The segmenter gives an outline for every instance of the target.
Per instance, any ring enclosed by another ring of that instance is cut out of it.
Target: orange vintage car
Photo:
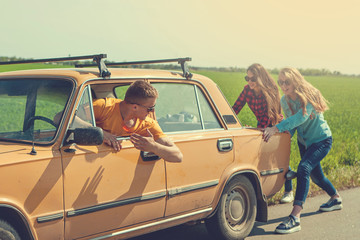
[[[188,58],[123,63],[129,65],[176,61],[182,65],[182,72],[160,70],[120,68],[108,68],[104,61],[106,54],[88,56],[11,62],[11,64],[21,63],[82,60],[92,58],[96,63],[97,68],[82,68],[26,70],[0,73],[0,111],[1,115],[0,134],[0,231],[17,239],[125,239],[192,221],[204,220],[209,231],[220,239],[234,240],[244,238],[250,233],[255,221],[267,221],[267,198],[279,191],[284,183],[289,162],[290,148],[290,135],[285,133],[277,134],[267,143],[262,140],[262,132],[258,129],[243,127],[217,85],[209,78],[189,72],[186,65]],[[123,98],[128,86],[135,80],[149,81],[159,92],[155,113],[150,116],[157,120],[163,130],[179,148],[184,156],[181,163],[167,162],[153,154],[135,149],[127,136],[118,136],[122,141],[122,151],[116,152],[103,142],[103,134],[94,121],[92,103],[93,99],[106,97]],[[87,128],[76,126],[75,117],[92,124]]]

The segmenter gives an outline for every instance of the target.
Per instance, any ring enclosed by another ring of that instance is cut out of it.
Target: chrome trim
[[[112,208],[135,203],[143,201],[152,200],[164,197],[166,196],[166,191],[162,191],[162,192],[136,197],[123,200],[101,204],[98,205],[85,208],[72,210],[67,212],[66,216],[69,217],[79,216],[80,215],[92,213],[98,211],[104,210]]]
[[[221,139],[218,139],[217,143],[217,147],[220,152],[225,152],[232,151],[233,149],[233,140],[230,138],[225,138]]]
[[[202,115],[201,106],[198,93],[197,88],[198,88],[197,85],[194,84],[193,87],[194,87],[194,91],[197,104],[197,106],[199,114],[201,126],[202,130],[206,129],[205,128],[204,120]]]
[[[152,223],[147,224],[129,229],[124,230],[116,232],[106,235],[90,239],[93,240],[99,240],[108,238],[120,235],[131,232],[140,230],[151,227],[163,224],[169,222],[175,221],[180,219],[185,218],[196,215],[212,211],[212,208],[208,208],[206,209],[200,210],[196,212],[186,214],[167,219],[162,220]]]
[[[48,215],[46,216],[38,217],[37,220],[38,223],[42,223],[56,220],[63,219],[64,215],[63,213],[58,213],[56,214]]]
[[[194,81],[200,84],[203,88],[206,93],[206,94],[211,102],[212,102],[214,107],[216,111],[220,117],[220,119],[217,117],[216,117],[217,119],[222,121],[223,125],[222,125],[225,130],[227,130],[229,129],[227,124],[223,117],[222,116],[221,112],[217,106],[215,101],[213,100],[212,96],[206,87],[201,81],[194,79]],[[222,95],[224,98],[226,102],[227,100],[219,87],[212,79],[206,76],[202,75],[200,76],[202,76],[209,79],[217,86],[219,91]],[[230,103],[229,106],[231,109]]]
[[[90,85],[88,85],[84,87],[87,88],[88,93],[89,97],[90,112],[92,124],[94,127],[96,124],[96,122],[94,114],[93,105],[93,100],[92,96],[91,89]],[[76,109],[80,106],[78,105]],[[82,97],[83,96],[81,96],[80,101]],[[85,89],[84,90],[85,92]]]
[[[190,186],[177,188],[169,189],[168,192],[169,198],[173,197],[176,195],[191,191],[199,190],[205,188],[212,187],[218,185],[219,181],[220,180],[214,180],[212,181],[211,181],[203,183]]]
[[[67,144],[65,144],[67,137],[67,132],[69,131],[73,118],[71,118],[71,116],[72,114],[74,118],[76,116],[76,112],[80,103],[79,101],[78,105],[74,105],[79,98],[80,101],[85,92],[87,87],[89,87],[90,95],[89,95],[91,107],[91,114],[93,114],[92,103],[92,96],[90,86],[83,83],[77,87],[76,84],[74,89],[78,90],[77,91],[74,96],[72,100],[74,103],[73,108],[68,110],[67,115],[69,115],[69,118],[66,126],[64,126],[66,130],[60,145],[60,149],[65,146],[67,146]],[[80,95],[79,93],[82,89],[84,86],[84,90]],[[91,124],[93,125],[96,123],[94,122]],[[92,115],[91,118],[93,118],[95,119]],[[76,80],[75,83],[77,84]]]
[[[121,141],[130,140],[130,137],[128,136],[123,136],[125,137],[121,136],[117,136],[116,139],[116,140]]]
[[[266,170],[260,172],[261,177],[262,176],[265,176],[277,174],[281,173],[285,170],[282,168],[278,169]]]

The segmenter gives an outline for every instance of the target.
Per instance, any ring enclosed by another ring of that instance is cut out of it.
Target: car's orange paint
[[[223,189],[229,179],[236,174],[249,174],[259,181],[258,198],[262,201],[263,196],[271,196],[280,190],[284,182],[284,175],[288,169],[290,150],[290,137],[287,133],[275,135],[267,144],[262,139],[260,130],[243,128],[233,111],[215,83],[206,77],[195,74],[191,80],[184,79],[180,73],[160,70],[126,69],[109,69],[112,74],[110,78],[103,79],[99,77],[97,69],[55,69],[29,70],[1,73],[0,79],[48,77],[69,78],[76,82],[74,101],[70,102],[60,124],[62,128],[55,142],[48,146],[34,146],[38,155],[31,155],[32,144],[28,142],[12,142],[0,141],[0,181],[2,185],[0,192],[0,217],[4,217],[1,212],[5,208],[9,206],[23,216],[32,236],[36,239],[87,239],[107,237],[117,239],[127,238],[194,220],[206,218],[214,212]],[[98,146],[63,146],[63,141],[85,87],[90,84],[117,84],[142,79],[151,82],[171,82],[195,84],[204,92],[209,103],[213,109],[223,128],[222,130],[186,132],[168,135],[182,151],[184,157],[182,163],[170,163],[163,160],[144,162],[128,139],[123,142],[123,149],[117,153],[105,144]],[[233,146],[232,151],[220,152],[217,147],[218,139],[231,139]],[[160,196],[151,200],[132,203],[125,202],[133,199],[147,196]],[[56,215],[61,213],[63,217],[49,221],[37,222],[43,217]],[[105,206],[113,203],[121,203],[115,207],[91,211],[93,207]],[[227,124],[221,116],[230,115],[236,119],[235,123]],[[262,176],[261,171],[284,170],[277,174]]]

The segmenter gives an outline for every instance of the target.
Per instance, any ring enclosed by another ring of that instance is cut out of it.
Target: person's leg
[[[299,149],[302,156],[301,160],[298,167],[297,174],[297,185],[294,204],[297,205],[302,206],[305,202],[309,190],[310,180],[310,175],[316,167],[318,170],[313,173],[313,176],[317,176],[319,169],[321,169],[320,162],[328,153],[330,151],[332,144],[332,139],[331,137],[321,141],[313,144],[306,149],[302,144],[299,143]]]
[[[282,233],[280,234],[291,233],[296,232],[301,230],[300,221],[300,216],[299,218],[302,208],[302,201],[301,203],[300,201],[301,205],[294,205],[291,213],[288,218],[277,226],[275,230],[276,233]],[[298,144],[301,158],[304,155],[306,148],[298,142]]]
[[[280,202],[281,203],[289,203],[293,201],[294,199],[294,195],[292,191],[293,189],[292,184],[292,180],[290,179],[291,180],[286,180],[284,186],[284,194],[281,199]],[[289,171],[291,171],[290,165],[289,167]]]
[[[329,179],[324,176],[322,169],[320,164],[316,167],[315,167],[311,174],[311,178],[313,182],[323,189],[330,197],[329,201],[321,205],[319,209],[321,211],[329,212],[330,211],[338,210],[342,209],[342,200],[339,194],[329,180]]]
[[[300,152],[301,158],[297,171],[297,186],[296,191],[295,198],[292,211],[288,219],[286,220],[277,227],[275,231],[279,233],[292,233],[300,230],[300,216],[309,190],[310,180],[310,175],[316,166],[317,167],[319,165],[321,160],[327,155],[331,148],[332,140],[331,138],[325,140],[318,143],[313,144],[307,148],[300,143],[298,143]]]
[[[285,192],[291,192],[293,189],[292,184],[292,180],[286,180],[285,183],[284,187],[285,185]],[[291,168],[290,165],[288,170],[291,171]]]
[[[312,181],[327,193],[330,197],[335,196],[337,195],[337,191],[329,180],[330,179],[326,178],[322,170],[321,164],[319,163],[314,169],[311,173],[310,178],[311,176]]]
[[[324,174],[320,162],[313,170],[310,175],[313,182],[319,186],[321,188],[330,196],[330,200],[327,202],[321,205],[319,210],[322,211],[329,211],[338,210],[342,209],[342,200],[339,194],[336,190],[332,183],[330,182],[328,178],[326,178]],[[329,138],[328,141],[331,145],[332,143],[332,138]]]

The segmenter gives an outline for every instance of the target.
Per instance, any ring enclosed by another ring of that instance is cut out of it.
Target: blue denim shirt
[[[307,147],[314,143],[319,142],[331,136],[332,136],[331,131],[322,113],[317,113],[312,105],[309,102],[306,107],[306,113],[304,116],[300,101],[297,99],[294,101],[290,99],[289,102],[294,112],[294,116],[289,107],[285,95],[281,99],[281,105],[286,117],[287,118],[275,126],[279,129],[279,132],[289,131],[292,137],[297,129],[297,135],[298,141],[302,144]]]

